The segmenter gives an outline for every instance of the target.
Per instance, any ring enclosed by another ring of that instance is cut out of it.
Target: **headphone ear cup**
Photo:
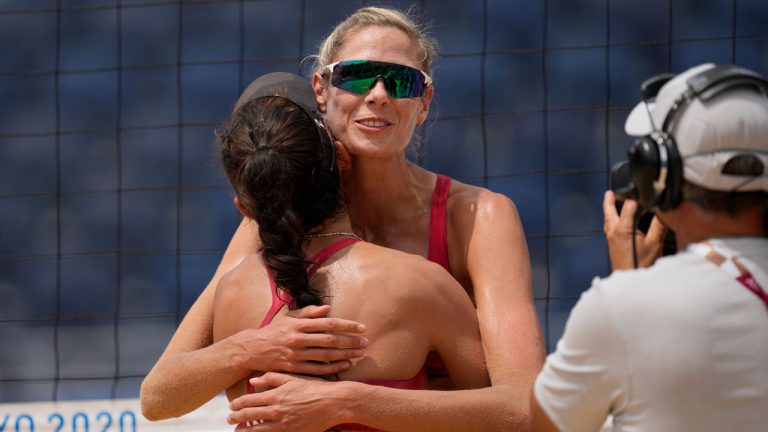
[[[665,190],[661,197],[658,205],[661,210],[666,211],[676,208],[682,200],[683,168],[682,159],[678,150],[674,137],[668,134],[663,145],[667,147],[668,161],[668,170]]]
[[[637,195],[638,204],[643,208],[648,210],[653,208],[656,204],[658,198],[653,188],[653,184],[657,177],[659,168],[659,155],[656,143],[649,136],[645,136],[636,139],[634,143],[628,151],[628,156],[630,167],[630,176],[635,187]]]

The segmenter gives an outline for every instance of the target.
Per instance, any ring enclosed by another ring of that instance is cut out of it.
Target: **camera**
[[[630,162],[628,161],[622,161],[613,165],[610,171],[610,187],[618,199],[624,200],[628,199],[637,200],[637,189],[631,179]]]

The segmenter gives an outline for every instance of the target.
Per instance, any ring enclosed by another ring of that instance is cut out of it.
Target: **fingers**
[[[345,349],[346,348],[363,348],[369,346],[369,340],[364,337],[351,335],[324,333],[307,333],[290,345],[294,346],[294,348],[301,347]]]
[[[351,360],[364,357],[366,353],[364,349],[322,349],[313,348],[294,351],[289,362],[284,364],[280,369],[292,373],[319,376],[336,374],[348,369],[352,366]]]
[[[642,247],[638,254],[640,255],[639,262],[639,267],[648,267],[652,265],[658,257],[662,256],[664,245],[664,240],[667,229],[658,217],[654,217],[648,230],[648,232],[643,240]]]
[[[616,203],[615,194],[611,190],[607,190],[604,195],[603,205],[604,221],[604,229],[607,234],[617,222],[619,218],[618,213],[616,209]]]
[[[269,395],[265,393],[254,393],[244,395],[233,400],[230,404],[230,409],[233,411],[228,415],[227,420],[228,424],[237,425],[247,422],[256,422],[260,420],[274,420],[276,415],[276,411],[265,408],[270,404]]]
[[[619,224],[627,230],[627,232],[632,232],[633,222],[634,217],[638,209],[638,205],[636,201],[632,200],[624,200],[619,217]]]
[[[298,330],[309,333],[329,332],[340,333],[361,333],[365,332],[365,326],[362,324],[354,321],[336,318],[315,318],[315,319],[304,321]]]
[[[235,399],[230,402],[230,409],[234,411],[240,410],[249,406],[264,405],[264,395],[259,393],[278,387],[290,381],[302,379],[292,375],[274,372],[269,372],[260,376],[249,379],[249,383],[253,386],[255,393],[244,395]]]
[[[333,362],[349,360],[359,358],[365,356],[365,350],[353,348],[349,349],[326,349],[310,348],[308,349],[300,350],[295,352],[292,360],[297,361],[317,361],[329,363]],[[299,371],[301,373],[305,373],[307,372]]]
[[[320,306],[308,306],[301,309],[287,312],[287,315],[293,318],[302,319],[306,320],[299,324],[299,331],[310,333],[317,332],[365,333],[365,326],[359,322],[337,318],[325,318],[330,312],[330,306],[326,305]]]
[[[652,220],[651,224],[647,233],[645,240],[647,244],[655,244],[661,246],[667,231],[667,228],[656,215]]]
[[[236,432],[250,432],[267,431],[270,429],[266,429],[265,430],[264,425],[268,425],[270,423],[256,423],[252,426],[246,426],[238,425],[235,429]]]
[[[311,305],[291,312],[293,312],[292,316],[299,318],[306,318],[310,319],[315,318],[321,318],[325,317],[329,314],[331,309],[329,305],[325,305],[317,306]]]
[[[618,228],[620,233],[626,232],[628,233],[632,232],[633,220],[638,208],[637,202],[633,200],[624,200],[619,214],[616,209],[616,198],[614,193],[609,190],[604,195],[603,205],[604,221],[604,232],[609,235]]]
[[[259,407],[268,405],[266,393],[260,393],[274,387],[269,385],[266,380],[260,379],[267,375],[266,373],[263,377],[250,379],[251,383],[256,382],[260,383],[259,387],[254,386],[257,392],[258,393],[252,393],[246,394],[235,399],[230,402],[230,410],[235,411],[241,411],[245,409]],[[242,421],[241,419],[236,422]]]
[[[280,418],[274,409],[263,407],[250,407],[231,412],[227,417],[227,423],[231,425],[238,425],[247,422],[252,422],[256,423],[260,421],[266,420],[270,421],[279,420]],[[246,428],[240,430],[254,430]],[[254,424],[252,427],[257,425]]]
[[[260,432],[279,431],[283,431],[286,429],[280,426],[280,423],[277,423],[270,421],[257,420],[259,421],[253,421],[251,426],[244,426],[238,425],[235,430],[237,432]]]
[[[294,363],[290,365],[290,370],[287,372],[295,373],[318,376],[333,375],[348,369],[352,366],[350,362],[345,360],[346,361],[341,361],[329,363],[318,363],[310,362]]]
[[[245,394],[231,401],[230,406],[231,413],[227,416],[227,423],[237,425],[247,422],[253,422],[249,427],[240,427],[236,430],[248,431],[253,430],[273,430],[271,426],[275,426],[277,422],[281,421],[288,411],[280,407],[281,397],[278,393],[269,391],[292,381],[307,380],[296,376],[272,372],[268,372],[259,377],[248,380],[253,386],[256,393]]]
[[[311,319],[312,318],[321,318],[326,317],[330,312],[332,308],[328,305],[324,305],[316,306],[310,305],[299,310],[299,317]]]

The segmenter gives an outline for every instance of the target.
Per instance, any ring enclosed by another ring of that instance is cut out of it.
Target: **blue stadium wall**
[[[358,7],[369,4],[409,7],[412,2],[392,1],[249,0],[241,1],[87,0],[0,0],[0,399],[0,403],[89,399],[136,398],[141,380],[162,351],[180,319],[209,280],[239,220],[215,157],[214,130],[227,116],[241,89],[259,74],[281,70],[308,74],[310,62],[301,63],[333,25]],[[639,82],[654,74],[680,71],[702,62],[737,63],[768,75],[768,2],[761,0],[548,0],[416,1],[440,43],[442,55],[435,68],[436,95],[429,128],[422,131],[425,153],[416,161],[427,168],[505,194],[515,201],[522,218],[533,266],[533,292],[549,349],[553,349],[572,306],[593,277],[609,273],[600,206],[609,167],[623,158],[630,141],[623,135],[623,121],[639,95]]]

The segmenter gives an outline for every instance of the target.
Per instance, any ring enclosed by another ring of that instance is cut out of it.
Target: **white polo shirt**
[[[720,268],[695,253],[686,251],[660,259],[650,269],[616,272],[606,279],[596,278],[571,312],[562,338],[535,383],[535,397],[553,422],[562,431],[598,431],[608,415],[613,414],[614,431],[718,431],[768,431],[768,308],[758,297]],[[747,237],[709,240],[735,252],[763,288],[768,291],[768,238]]]

